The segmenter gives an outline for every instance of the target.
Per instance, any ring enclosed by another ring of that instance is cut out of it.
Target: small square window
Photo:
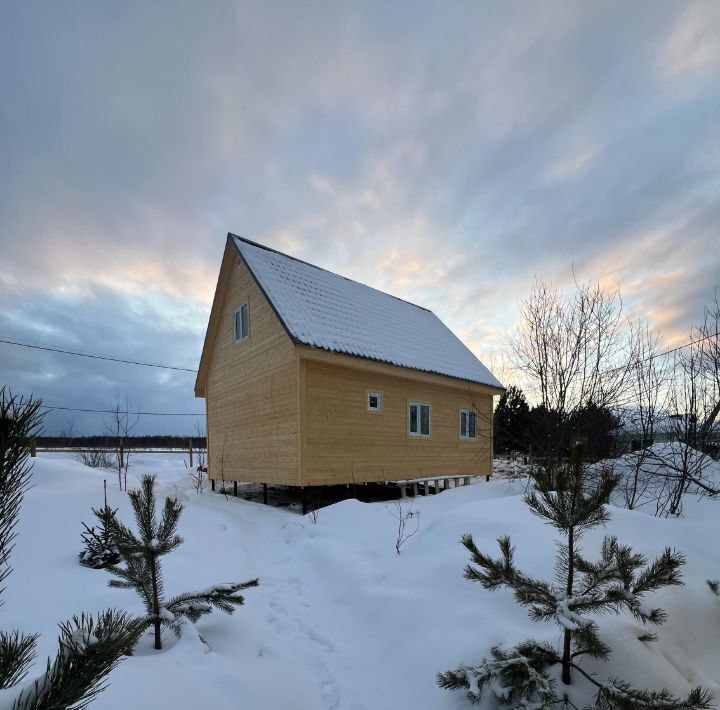
[[[473,410],[460,410],[460,439],[476,439],[477,419],[477,413]]]
[[[234,326],[234,337],[236,343],[246,338],[249,334],[249,325],[248,304],[244,303],[240,308],[236,309],[233,316]]]
[[[382,412],[383,396],[381,392],[373,392],[369,391],[367,394],[367,412],[377,412]]]
[[[408,406],[408,432],[410,436],[425,437],[429,437],[431,429],[431,408],[429,404],[422,403],[410,402]]]

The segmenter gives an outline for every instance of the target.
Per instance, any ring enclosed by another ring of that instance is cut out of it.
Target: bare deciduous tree
[[[550,456],[558,458],[568,442],[568,424],[573,414],[591,404],[600,408],[612,408],[617,402],[625,384],[628,368],[628,344],[626,336],[626,323],[622,316],[622,301],[618,292],[606,290],[599,282],[576,284],[574,295],[566,297],[548,283],[536,281],[529,297],[520,303],[521,318],[510,343],[516,366],[534,388],[538,404],[546,408],[555,421],[550,441],[545,442]]]
[[[700,367],[703,375],[706,405],[705,416],[700,428],[699,435],[705,445],[712,443],[716,452],[718,445],[712,434],[717,421],[720,416],[720,303],[717,288],[713,300],[710,305],[705,308],[704,323],[695,330],[699,351]]]
[[[226,469],[227,465],[226,444],[226,434],[220,435],[220,442],[219,447],[216,443],[213,450],[212,457],[210,457],[210,441],[208,438],[208,473],[209,477],[215,480],[219,479],[223,482],[221,491],[227,500],[226,481]],[[212,440],[215,441],[215,436]]]
[[[633,442],[631,451],[627,458],[629,469],[622,478],[619,490],[628,509],[633,509],[648,499],[648,495],[654,484],[648,470],[648,460],[652,455],[651,447],[654,442],[658,426],[665,418],[665,400],[669,374],[668,360],[662,356],[662,337],[652,330],[647,322],[630,323],[630,346],[631,358],[628,370],[627,388],[630,406],[625,412],[622,423],[623,427]]]
[[[194,486],[196,493],[200,494],[204,492],[205,477],[207,473],[207,455],[205,450],[201,447],[197,452],[197,466],[195,470],[191,470],[189,474]],[[197,420],[195,427],[196,435],[200,440],[206,440],[206,434],[203,425]]]
[[[127,394],[122,402],[119,391],[116,391],[114,403],[111,407],[111,414],[105,424],[105,432],[112,440],[115,447],[114,451],[120,490],[123,490],[123,477],[125,482],[124,490],[127,490],[127,474],[130,460],[129,437],[139,422],[141,416],[132,412]]]
[[[76,431],[74,420],[70,418],[66,418],[65,425],[63,429],[59,435],[64,438],[64,445],[70,448],[73,444],[73,438],[75,437]]]
[[[656,501],[658,515],[678,515],[682,512],[683,494],[692,488],[704,494],[717,495],[720,491],[714,482],[707,480],[706,472],[713,460],[704,454],[706,447],[703,430],[699,423],[706,421],[713,406],[712,394],[704,377],[701,347],[695,343],[675,356],[669,392],[669,412],[668,419],[675,444],[654,448],[647,461],[654,466],[654,476],[658,487]]]
[[[646,324],[632,328],[631,348],[632,354],[628,375],[629,430],[637,439],[638,449],[625,457],[622,465],[624,477],[622,486],[626,505],[631,508],[654,503],[656,515],[679,515],[682,511],[684,493],[691,491],[704,495],[716,496],[720,493],[717,482],[708,479],[707,470],[713,463],[708,454],[717,454],[717,443],[714,439],[717,417],[720,412],[720,307],[716,293],[715,301],[706,308],[703,324],[690,330],[688,345],[677,349],[671,357],[661,351],[659,337],[652,336]],[[671,441],[654,445],[659,424]]]

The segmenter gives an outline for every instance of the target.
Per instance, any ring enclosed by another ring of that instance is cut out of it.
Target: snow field
[[[163,559],[167,595],[228,581],[243,581],[259,575],[262,586],[245,593],[246,603],[232,617],[215,611],[177,641],[169,635],[164,652],[154,652],[149,638],[111,674],[109,687],[93,704],[100,710],[132,707],[191,708],[249,708],[253,710],[458,710],[471,707],[462,694],[437,689],[434,674],[464,664],[476,664],[495,643],[510,645],[531,636],[557,643],[561,634],[554,624],[534,624],[508,591],[489,592],[462,577],[469,557],[458,540],[469,531],[482,551],[497,555],[496,537],[511,535],[519,568],[533,575],[552,580],[555,550],[553,529],[529,513],[521,499],[521,488],[504,481],[484,482],[413,500],[413,509],[420,512],[420,531],[395,554],[396,523],[387,504],[345,501],[321,510],[316,524],[292,511],[273,508],[211,493],[196,495],[182,461],[155,455],[132,460],[130,487],[145,472],[158,474],[158,498],[174,494],[185,504],[179,530],[186,543]],[[670,615],[655,644],[637,640],[645,629],[628,615],[599,617],[601,635],[614,649],[609,664],[583,664],[604,677],[615,675],[642,687],[666,686],[679,695],[700,683],[720,697],[720,605],[704,584],[707,577],[720,577],[719,503],[690,497],[685,507],[685,519],[669,520],[613,507],[609,526],[589,532],[583,542],[587,556],[595,557],[604,534],[612,534],[653,559],[667,544],[686,553],[685,585],[647,596],[647,604],[663,607]],[[74,614],[113,606],[140,613],[142,607],[132,592],[107,587],[108,573],[79,566],[81,520],[91,524],[90,507],[102,505],[102,479],[108,479],[110,503],[127,523],[132,521],[128,501],[111,472],[88,469],[64,454],[45,454],[38,459],[22,512],[17,544],[0,614],[3,628],[41,633],[37,669],[56,648],[56,623]],[[589,689],[578,680],[571,692],[577,706],[590,699]],[[489,696],[481,707],[494,707]]]

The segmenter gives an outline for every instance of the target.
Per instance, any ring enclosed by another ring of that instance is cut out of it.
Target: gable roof
[[[233,244],[291,338],[295,343],[482,384],[502,390],[502,385],[473,353],[429,310],[230,233],[227,237]]]

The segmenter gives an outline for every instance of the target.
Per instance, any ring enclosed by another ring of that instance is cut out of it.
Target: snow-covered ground
[[[246,604],[231,617],[216,611],[196,625],[209,650],[190,629],[179,642],[170,637],[163,652],[154,652],[148,639],[109,676],[110,687],[93,703],[93,708],[250,708],[254,710],[456,710],[471,706],[461,693],[442,691],[435,684],[435,674],[463,664],[476,664],[495,643],[513,643],[531,636],[557,643],[560,634],[554,624],[533,624],[507,591],[490,592],[462,578],[467,555],[458,538],[469,531],[482,550],[496,554],[496,537],[510,533],[521,569],[551,580],[555,550],[553,530],[528,512],[520,497],[522,485],[500,480],[455,489],[414,501],[421,527],[397,555],[394,548],[396,525],[389,504],[346,501],[320,510],[317,524],[291,510],[264,506],[208,492],[196,495],[181,459],[154,455],[133,458],[131,487],[143,472],[158,474],[160,496],[175,495],[186,505],[179,527],[186,543],[164,559],[167,594],[260,576],[261,586],[246,593]],[[627,615],[600,618],[601,634],[614,650],[609,664],[585,664],[588,670],[624,678],[643,688],[666,686],[679,695],[700,684],[720,698],[720,601],[709,592],[704,579],[720,576],[720,502],[690,498],[683,519],[662,519],[614,507],[608,528],[593,531],[583,540],[588,555],[594,557],[603,535],[610,532],[652,559],[666,544],[686,553],[685,587],[665,589],[648,602],[664,607],[670,616],[655,643],[639,641],[643,627]],[[0,628],[42,633],[37,670],[56,647],[56,623],[74,614],[113,606],[138,612],[142,609],[132,592],[107,587],[108,574],[79,566],[81,520],[91,523],[90,507],[102,505],[102,478],[108,478],[111,505],[130,523],[128,497],[119,491],[112,472],[86,468],[65,454],[40,454],[23,508],[11,578],[7,580]],[[589,699],[588,690],[578,682],[573,691],[576,706]]]

